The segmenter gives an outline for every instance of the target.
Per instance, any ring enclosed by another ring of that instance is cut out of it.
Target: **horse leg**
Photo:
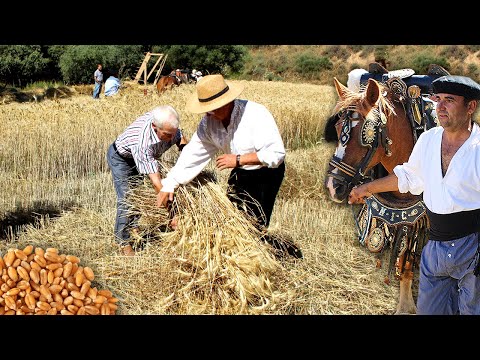
[[[164,89],[163,83],[161,80],[159,83],[158,81],[156,88],[157,86],[157,92],[159,96],[163,91]]]
[[[405,266],[403,270],[403,274],[401,275],[399,280],[400,288],[399,302],[396,311],[395,315],[406,314],[416,314],[416,306],[413,297],[412,290],[413,276],[412,265],[410,261],[406,261]]]

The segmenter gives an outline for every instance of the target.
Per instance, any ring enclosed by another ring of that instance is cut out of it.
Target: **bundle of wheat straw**
[[[142,293],[150,293],[164,294],[156,300],[155,312],[181,314],[250,314],[271,313],[285,311],[294,297],[294,290],[281,290],[286,277],[286,271],[275,258],[270,248],[259,241],[261,235],[244,213],[236,208],[227,197],[223,186],[212,181],[203,181],[198,179],[185,186],[178,187],[173,205],[178,221],[178,228],[174,231],[167,231],[160,225],[167,225],[170,219],[167,210],[155,207],[155,194],[150,185],[145,183],[137,188],[128,199],[131,213],[142,217],[139,222],[142,229],[141,235],[149,234],[147,246],[139,253],[139,257],[159,256],[162,260],[157,262],[158,279],[151,281],[159,287],[158,291],[142,291]]]

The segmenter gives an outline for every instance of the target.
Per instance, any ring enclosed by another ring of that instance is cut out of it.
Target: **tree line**
[[[225,75],[235,74],[242,71],[248,54],[248,49],[241,45],[0,45],[0,84],[21,88],[38,81],[61,81],[67,85],[90,84],[93,80],[93,75],[98,63],[102,64],[106,74],[115,74],[123,79],[134,78],[147,52],[168,54],[161,74],[167,74],[172,70],[177,68],[186,69],[197,69],[209,73],[221,73]],[[150,69],[156,60],[152,58],[148,64]]]

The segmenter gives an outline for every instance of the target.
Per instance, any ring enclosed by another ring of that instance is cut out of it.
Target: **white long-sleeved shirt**
[[[435,127],[421,134],[417,141],[407,163],[394,167],[394,172],[398,178],[399,191],[403,193],[410,192],[417,195],[423,192],[423,199],[428,209],[437,214],[445,214],[476,209],[480,208],[480,127],[474,123],[470,136],[458,150],[452,158],[444,178],[442,174],[441,161],[441,143],[444,129],[440,127]]]
[[[211,118],[206,114],[202,119],[191,139],[183,149],[175,165],[162,181],[162,192],[174,192],[178,185],[188,183],[199,174],[218,151],[228,154],[246,154],[255,152],[263,165],[243,165],[242,169],[251,170],[258,169],[264,166],[276,169],[285,159],[285,148],[277,125],[271,113],[265,106],[251,101],[236,99],[229,124],[226,130],[222,122]]]

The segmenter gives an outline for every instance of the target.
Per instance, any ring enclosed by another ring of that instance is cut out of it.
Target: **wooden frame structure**
[[[160,76],[160,74],[163,68],[168,55],[168,54],[157,53],[153,53],[147,52],[141,65],[135,77],[135,81],[140,81],[143,73],[143,81],[144,85],[147,85],[147,81],[155,70],[160,63],[160,65],[157,71],[153,85],[155,86]],[[147,74],[147,68],[149,60],[153,56],[158,56],[158,58],[154,65]]]

